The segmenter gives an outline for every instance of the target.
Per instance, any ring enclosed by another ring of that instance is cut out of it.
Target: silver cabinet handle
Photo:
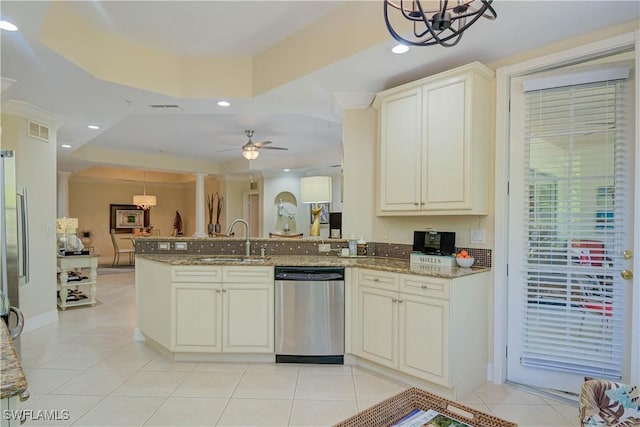
[[[220,289],[216,289],[216,292],[219,293],[222,291]]]
[[[393,298],[392,301],[394,303],[398,302],[398,299]]]
[[[222,292],[225,293],[228,291],[226,289],[222,289]]]
[[[378,279],[380,278],[377,277],[373,278],[374,283],[375,282],[378,282],[380,280]]]
[[[28,400],[30,398],[30,394],[28,390],[26,390],[20,394],[19,399],[20,402],[24,402]]]
[[[421,288],[424,289],[428,289],[428,286],[426,285],[421,285]]]
[[[403,300],[399,300],[396,302],[400,303],[403,303]]]

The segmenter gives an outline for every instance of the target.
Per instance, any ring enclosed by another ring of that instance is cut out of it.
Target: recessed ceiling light
[[[8,21],[2,20],[0,20],[0,29],[1,29],[9,31],[17,31],[18,29],[18,27],[12,23]]]
[[[99,130],[100,128],[100,126],[96,125],[88,125],[88,128],[94,130]]]
[[[393,53],[397,54],[401,54],[405,53],[409,51],[409,46],[402,44],[398,44],[391,49]]]
[[[61,144],[61,147],[64,148],[71,148],[72,146],[68,144]]]
[[[284,172],[290,172],[290,169],[283,169]]]
[[[220,101],[216,104],[219,106],[224,107],[229,107],[231,105],[230,102],[226,101]]]

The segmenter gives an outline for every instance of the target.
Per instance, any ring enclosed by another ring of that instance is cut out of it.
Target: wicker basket
[[[334,427],[377,427],[390,426],[415,409],[427,410],[432,409],[475,427],[518,427],[515,423],[509,422],[462,405],[458,403],[438,396],[417,388],[409,388],[403,392],[389,398],[335,425]]]

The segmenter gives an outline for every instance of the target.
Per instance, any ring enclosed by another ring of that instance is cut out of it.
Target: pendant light
[[[156,196],[152,195],[146,195],[146,171],[143,171],[143,195],[133,195],[133,204],[144,210],[146,210],[156,205]]]
[[[494,0],[468,0],[442,1],[438,2],[422,0],[384,0],[383,6],[385,23],[388,30],[394,39],[405,46],[426,46],[439,45],[447,47],[455,46],[460,40],[465,30],[481,18],[492,20],[497,19],[497,14],[491,5]],[[408,30],[412,27],[412,31]]]

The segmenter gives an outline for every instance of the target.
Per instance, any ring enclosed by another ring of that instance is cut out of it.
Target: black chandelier
[[[436,1],[419,0],[405,1],[384,0],[384,15],[386,27],[394,39],[402,44],[417,46],[429,46],[439,44],[445,47],[455,46],[460,40],[464,31],[481,17],[493,20],[497,18],[497,14],[491,5],[494,0],[460,0],[448,1],[444,0]],[[399,13],[406,19],[413,23],[413,37],[405,38],[392,28],[389,17],[389,13]]]

